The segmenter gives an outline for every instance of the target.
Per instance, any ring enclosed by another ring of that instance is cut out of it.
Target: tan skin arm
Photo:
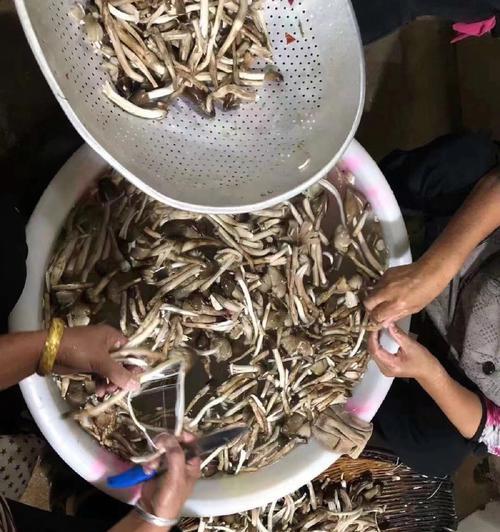
[[[121,365],[111,359],[110,353],[128,341],[121,333],[111,327],[101,325],[77,328],[69,328],[65,330],[57,357],[55,369],[58,373],[79,372],[96,373],[107,378],[116,385],[131,390],[137,389],[139,384],[135,377]],[[142,490],[141,505],[148,512],[167,519],[176,519],[200,475],[200,459],[196,457],[186,462],[184,453],[179,442],[171,436],[162,435],[157,442],[158,447],[163,447],[165,451],[162,461],[149,466],[155,468],[161,466],[166,469],[167,473],[144,484]],[[37,369],[41,353],[47,337],[47,331],[36,331],[11,334],[0,336],[0,353],[2,361],[0,365],[0,389],[6,388],[35,373]],[[136,511],[132,511],[111,529],[112,532],[145,532],[170,531],[170,527],[158,527],[143,520]],[[184,434],[179,441],[192,445],[196,438],[189,434]]]
[[[464,438],[471,439],[477,432],[483,416],[483,406],[479,396],[461,385],[453,379],[449,375],[437,359],[423,346],[402,331],[396,325],[390,325],[389,331],[395,341],[399,344],[400,348],[394,356],[381,347],[379,341],[379,333],[371,333],[368,342],[368,350],[384,375],[391,377],[404,378],[414,378],[432,398]]]
[[[164,519],[175,520],[180,514],[185,502],[192,492],[194,486],[200,475],[200,468],[201,462],[198,456],[187,461],[179,442],[192,445],[195,441],[194,436],[185,432],[179,441],[172,436],[162,435],[154,442],[159,448],[163,448],[166,452],[160,460],[148,466],[154,469],[160,468],[165,469],[165,473],[143,484],[140,502],[141,507],[151,514]],[[121,521],[111,528],[109,532],[148,532],[169,531],[172,527],[166,528],[152,525],[143,520],[134,509]]]
[[[101,325],[85,327],[66,328],[62,338],[54,369],[59,374],[79,372],[94,373],[106,378],[116,385],[124,389],[136,390],[139,385],[135,377],[120,364],[112,360],[109,353],[126,343],[127,339],[118,331],[108,326]],[[0,336],[0,389],[4,389],[16,384],[36,372],[40,358],[47,336],[47,331],[13,333]]]
[[[0,366],[0,389],[4,389],[14,385],[36,372],[41,353],[44,345],[47,332],[37,332],[17,333],[0,336],[0,350],[2,362]]]
[[[483,415],[483,407],[480,399],[478,395],[472,392],[451,378],[442,365],[437,362],[434,375],[422,377],[417,380],[422,387],[433,399],[450,421],[465,438],[472,439],[477,431]]]
[[[458,272],[471,252],[488,236],[500,226],[500,170],[496,169],[481,179],[459,211],[455,215],[440,236],[423,256],[413,264],[390,269],[386,272],[373,291],[365,301],[365,305],[376,322],[385,326],[411,314],[418,312],[439,295]]]

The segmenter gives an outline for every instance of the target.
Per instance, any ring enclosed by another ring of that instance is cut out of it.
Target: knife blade
[[[248,428],[244,426],[235,426],[220,430],[203,436],[199,438],[195,444],[183,447],[187,461],[196,456],[205,456],[222,447],[229,445],[241,437],[248,432]],[[140,464],[122,473],[107,478],[107,486],[114,489],[123,489],[132,487],[149,480],[159,475],[163,474],[166,470],[161,470],[150,472],[146,472]]]
[[[188,460],[196,456],[205,456],[219,448],[230,444],[231,442],[236,440],[248,432],[248,428],[243,426],[236,426],[219,430],[203,436],[199,438],[197,442],[192,446],[185,448],[186,459]]]

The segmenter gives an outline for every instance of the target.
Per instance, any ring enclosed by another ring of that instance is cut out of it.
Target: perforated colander
[[[181,103],[175,105],[163,121],[149,121],[132,116],[113,105],[101,92],[107,77],[101,67],[100,59],[86,41],[78,24],[68,13],[76,0],[16,0],[17,9],[30,44],[49,83],[65,112],[84,139],[113,166],[137,186],[159,200],[180,208],[208,212],[246,212],[266,207],[295,195],[320,178],[334,165],[351,140],[358,125],[364,98],[364,63],[358,29],[350,0],[267,0],[266,17],[274,51],[274,58],[285,79],[280,85],[269,83],[259,91],[259,100],[230,113],[219,112],[215,119],[204,119]],[[297,39],[287,45],[286,33]]]

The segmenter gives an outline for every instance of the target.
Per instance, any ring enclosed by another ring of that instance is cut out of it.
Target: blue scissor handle
[[[113,476],[107,478],[107,486],[111,488],[117,489],[130,488],[156,477],[159,472],[155,471],[148,473],[139,465],[138,465],[120,474]]]

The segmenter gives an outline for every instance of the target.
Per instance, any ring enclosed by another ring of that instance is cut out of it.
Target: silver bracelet
[[[174,526],[178,523],[178,519],[168,519],[159,517],[148,512],[141,507],[138,502],[135,507],[136,511],[142,519],[150,524],[160,527],[170,527]]]

